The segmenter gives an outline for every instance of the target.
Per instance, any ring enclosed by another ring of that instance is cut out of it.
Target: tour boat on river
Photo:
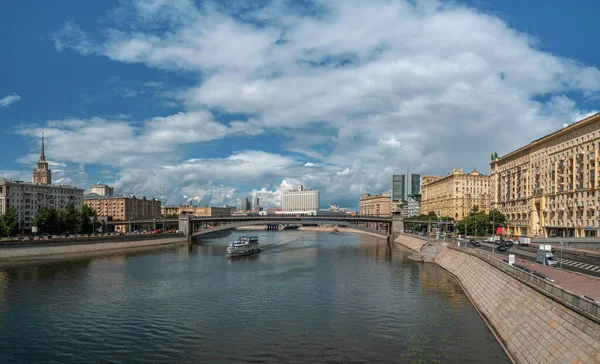
[[[240,238],[234,242],[230,243],[227,249],[227,253],[228,257],[232,257],[249,255],[257,253],[261,251],[260,245],[258,241],[258,237],[252,236],[240,236]]]

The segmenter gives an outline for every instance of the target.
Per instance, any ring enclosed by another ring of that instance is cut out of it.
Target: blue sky
[[[595,16],[600,7],[596,1],[561,2],[557,1],[407,1],[403,0],[349,1],[261,1],[249,9],[244,1],[127,0],[111,2],[47,1],[1,2],[0,7],[0,154],[0,176],[28,181],[39,152],[40,133],[44,130],[47,140],[46,154],[51,163],[55,181],[87,188],[97,182],[113,184],[119,192],[160,198],[167,203],[238,204],[242,196],[259,196],[265,206],[277,206],[281,191],[300,183],[321,190],[322,208],[331,203],[355,209],[362,193],[382,193],[391,190],[391,174],[409,169],[422,174],[443,174],[455,167],[489,172],[489,154],[495,152],[502,154],[599,110],[600,54]]]

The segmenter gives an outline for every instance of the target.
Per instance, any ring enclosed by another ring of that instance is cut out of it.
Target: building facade
[[[437,216],[444,217],[448,216],[457,220],[461,220],[472,211],[475,206],[481,211],[489,212],[490,202],[490,176],[483,175],[475,170],[468,174],[464,174],[462,169],[456,168],[453,172],[444,177],[439,178],[436,176],[423,176],[421,200],[421,214],[427,214],[433,211]]]
[[[297,190],[290,190],[282,192],[282,211],[285,212],[318,211],[320,204],[320,191],[316,190],[304,190],[303,186],[299,185]]]
[[[421,175],[417,174],[411,174],[410,177],[410,188],[408,189],[409,193],[409,195],[416,195],[421,194]]]
[[[104,217],[108,220],[116,221],[134,219],[148,219],[161,217],[161,201],[154,199],[148,199],[145,197],[138,197],[134,196],[130,197],[97,197],[89,197],[84,200],[84,204],[95,210],[98,217]]]
[[[241,202],[241,206],[240,210],[245,211],[250,211],[251,209],[250,201],[249,201],[247,197],[242,197]]]
[[[91,193],[100,196],[113,196],[114,190],[114,188],[109,186],[105,184],[99,184],[91,186]]]
[[[37,212],[44,206],[63,211],[67,204],[72,203],[78,211],[82,208],[84,201],[84,189],[62,185],[51,185],[13,181],[2,179],[0,182],[0,215],[4,215],[10,206],[15,207],[17,215],[17,219],[20,231],[30,231],[33,225]]]
[[[161,204],[161,214],[162,216],[177,215],[179,214],[179,206],[162,206]]]
[[[360,199],[360,216],[391,216],[391,198],[390,194],[373,195],[367,194],[363,194]]]
[[[392,200],[397,201],[406,201],[406,174],[393,174],[392,191]]]
[[[421,195],[419,194],[410,194],[409,193],[407,202],[405,206],[405,217],[408,218],[415,216],[417,216],[421,214]]]
[[[36,167],[34,168],[32,181],[34,184],[51,185],[52,183],[52,174],[47,162],[45,158],[44,137],[42,132],[41,151],[40,158],[38,162]]]
[[[232,215],[232,209],[229,207],[216,207],[202,206],[204,207],[196,206],[179,206],[179,214],[186,214],[201,217],[227,217]]]
[[[253,197],[252,202],[252,206],[253,210],[254,210],[258,211],[260,206],[259,202],[259,198],[257,197]]]
[[[536,140],[525,146],[502,157],[492,154],[491,171],[493,207],[501,211],[507,217],[507,233],[516,236],[569,237],[600,237],[600,170],[598,166],[600,154],[600,112],[553,133]]]
[[[19,230],[29,232],[33,226],[37,212],[44,206],[59,210],[63,210],[70,202],[74,205],[76,209],[81,209],[84,202],[84,189],[63,185],[51,185],[52,176],[45,158],[44,143],[44,138],[42,134],[41,152],[39,161],[33,172],[32,183],[4,179],[0,180],[0,215],[4,215],[9,207],[15,207],[16,211]]]

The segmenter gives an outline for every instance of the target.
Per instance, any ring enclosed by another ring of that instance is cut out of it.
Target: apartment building
[[[4,179],[0,180],[0,215],[4,215],[9,207],[15,207],[17,215],[18,227],[19,231],[30,231],[33,225],[37,212],[44,206],[62,210],[71,202],[77,210],[82,208],[84,199],[84,189],[63,185],[51,185],[52,176],[45,158],[44,143],[44,138],[42,134],[41,151],[40,158],[33,172],[32,183]]]
[[[114,193],[114,188],[109,186],[105,184],[99,184],[91,186],[91,193],[100,196],[112,196]]]
[[[174,215],[172,214],[178,215],[179,213],[179,206],[161,206],[161,215],[163,216]]]
[[[360,209],[360,216],[375,216],[379,217],[384,216],[391,216],[391,204],[392,202],[390,194],[373,195],[367,194],[363,194],[360,199],[359,205]]]
[[[436,176],[423,176],[422,183],[421,206],[421,214],[427,214],[432,211],[439,216],[448,216],[460,221],[473,210],[476,205],[480,211],[489,212],[490,198],[490,176],[484,175],[474,170],[468,174],[464,174],[462,169],[455,168],[452,173],[440,178]]]
[[[523,236],[593,237],[600,236],[600,186],[598,182],[600,172],[598,168],[600,143],[600,112],[534,141],[523,147],[501,157],[493,153],[491,164],[492,205],[506,215],[508,234]]]
[[[50,207],[59,210],[63,210],[68,203],[73,203],[76,209],[81,209],[84,201],[84,189],[63,185],[50,185],[2,179],[0,182],[0,215],[4,215],[10,206],[15,207],[20,231],[30,231],[38,211],[44,206]]]
[[[148,199],[145,197],[139,197],[135,196],[129,197],[110,196],[104,197],[99,197],[95,196],[89,196],[84,200],[84,204],[95,210],[98,217],[104,217],[108,220],[118,221],[120,220],[161,218],[161,201],[154,199]]]
[[[216,207],[202,206],[204,207],[196,206],[178,206],[178,214],[187,214],[200,217],[227,217],[232,215],[232,207]]]

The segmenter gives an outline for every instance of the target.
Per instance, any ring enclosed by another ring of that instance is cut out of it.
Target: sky
[[[100,182],[115,186],[115,192],[160,199],[164,204],[239,205],[242,197],[258,196],[263,207],[279,207],[281,192],[300,184],[321,191],[321,208],[334,204],[354,210],[362,194],[390,193],[393,173],[445,174],[457,167],[489,174],[490,153],[504,154],[600,110],[600,35],[596,27],[600,4],[596,1],[543,1],[327,0],[195,1],[191,0],[45,1],[0,1],[0,177],[31,182],[33,168],[38,158],[42,131],[46,141],[45,151],[55,182],[85,188]]]

